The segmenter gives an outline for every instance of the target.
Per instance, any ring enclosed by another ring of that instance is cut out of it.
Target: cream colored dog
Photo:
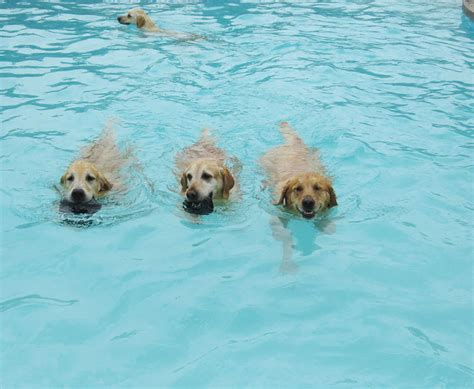
[[[201,214],[207,214],[212,212],[214,205],[213,200],[229,200],[230,192],[236,185],[234,177],[225,164],[227,157],[226,153],[215,144],[215,140],[211,137],[208,130],[204,130],[200,139],[192,145],[186,148],[176,156],[176,164],[181,186],[181,191],[185,198],[184,205],[186,210],[192,213]]]
[[[282,205],[288,209],[301,214],[304,218],[311,219],[319,212],[337,205],[336,196],[330,178],[326,176],[324,168],[320,161],[316,152],[308,148],[288,123],[284,122],[280,126],[280,130],[285,140],[284,144],[268,151],[261,159],[261,163],[268,177],[268,183],[272,187],[277,198],[276,205]]]
[[[82,149],[79,158],[73,161],[61,178],[60,181],[63,191],[63,200],[79,209],[81,205],[86,205],[102,197],[112,189],[123,189],[121,169],[132,160],[131,149],[121,152],[116,144],[114,131],[109,124],[104,130],[101,136],[96,141]]]
[[[117,17],[118,22],[125,25],[134,24],[140,29],[149,32],[158,33],[178,39],[183,40],[194,40],[203,39],[204,37],[194,34],[188,33],[184,33],[172,31],[159,28],[145,12],[145,11],[139,8],[135,8],[128,11],[126,15],[124,15]]]

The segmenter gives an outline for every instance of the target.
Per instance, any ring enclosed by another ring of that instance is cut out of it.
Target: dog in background
[[[317,152],[308,148],[287,122],[281,122],[280,129],[286,143],[268,151],[261,159],[261,163],[267,175],[268,182],[277,198],[275,205],[282,205],[287,209],[300,214],[307,219],[312,219],[318,213],[337,205],[337,199],[330,178],[325,174],[325,170],[319,159]]]
[[[113,189],[118,190],[124,188],[122,172],[123,168],[131,162],[133,157],[130,148],[123,152],[118,147],[115,139],[115,135],[110,122],[103,131],[101,135],[98,139],[82,149],[78,158],[72,162],[60,179],[60,183],[62,188],[62,194],[61,209],[71,211],[75,213],[92,213],[100,209],[100,204],[95,201],[101,198]]]
[[[186,148],[176,156],[176,165],[180,182],[182,194],[185,196],[184,207],[188,212],[198,214],[208,214],[212,212],[214,208],[214,200],[227,200],[231,194],[231,190],[237,186],[233,175],[229,169],[225,164],[227,159],[226,153],[216,145],[214,138],[210,135],[209,130],[205,129],[197,142]]]
[[[146,13],[145,11],[139,8],[133,8],[127,12],[127,14],[117,17],[118,23],[126,25],[134,24],[140,29],[147,32],[157,33],[177,39],[182,40],[193,40],[204,39],[204,37],[199,35],[188,33],[184,33],[167,30],[159,28],[153,21]]]

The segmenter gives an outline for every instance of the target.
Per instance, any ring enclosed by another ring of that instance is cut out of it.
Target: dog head
[[[319,212],[337,205],[336,195],[329,179],[321,175],[314,173],[305,173],[297,176],[287,181],[282,189],[279,200],[275,205],[283,205],[287,208],[300,213],[304,218],[311,219]]]
[[[112,184],[107,179],[93,164],[83,160],[79,160],[72,163],[61,178],[60,182],[65,191],[64,198],[71,203],[80,204],[86,203],[104,194],[112,188]]]
[[[197,160],[190,164],[181,177],[181,189],[186,198],[186,202],[197,207],[204,204],[212,204],[212,199],[216,198],[229,199],[230,190],[234,187],[235,181],[229,170],[225,167],[219,166],[215,161],[209,160]]]
[[[137,28],[142,28],[147,25],[152,27],[153,23],[149,16],[141,8],[135,8],[128,11],[126,15],[119,16],[117,19],[119,23],[127,25],[132,24],[136,24]]]

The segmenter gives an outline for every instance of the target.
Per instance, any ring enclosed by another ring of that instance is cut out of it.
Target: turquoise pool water
[[[184,43],[149,35],[119,24],[114,19],[130,7],[128,2],[2,2],[0,19],[1,127],[0,147],[1,191],[0,377],[2,387],[96,387],[100,386],[261,387],[469,387],[473,385],[473,99],[474,23],[462,14],[460,1],[381,1],[267,2],[163,2],[142,4],[161,27],[207,35],[208,41]],[[86,223],[71,223],[58,213],[55,184],[80,147],[98,135],[109,117],[116,118],[120,144],[133,143],[143,168],[124,197],[110,202]],[[285,228],[279,221],[287,216],[270,204],[270,194],[262,189],[258,157],[281,140],[277,124],[287,119],[309,145],[318,147],[333,178],[339,206],[317,222],[289,216]],[[221,146],[242,160],[242,200],[195,222],[183,213],[172,168],[175,154],[196,139],[203,127],[213,128]]]

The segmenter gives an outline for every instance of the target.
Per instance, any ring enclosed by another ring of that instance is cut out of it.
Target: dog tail
[[[280,131],[285,140],[286,143],[291,144],[299,143],[302,141],[301,140],[294,130],[289,124],[288,122],[281,122],[280,125]]]
[[[116,142],[115,135],[115,130],[114,128],[117,122],[117,119],[113,118],[109,118],[106,123],[98,139],[99,142],[115,143]]]
[[[214,141],[212,135],[212,130],[208,128],[203,128],[202,133],[201,131],[200,141],[206,141],[204,142]]]
[[[120,154],[119,153],[115,133],[114,126],[117,120],[113,118],[107,119],[107,121],[100,135],[90,144],[86,146],[81,149],[81,157],[86,159],[90,159],[93,163],[98,160],[102,156],[107,155],[111,158]]]
[[[97,148],[101,149],[101,152],[103,152],[107,149],[117,149],[117,142],[116,137],[115,126],[118,121],[116,118],[109,118],[106,123],[101,133],[94,143]]]
[[[211,131],[212,133],[211,129],[207,128],[205,128],[202,130],[201,137],[204,138],[211,136]]]

